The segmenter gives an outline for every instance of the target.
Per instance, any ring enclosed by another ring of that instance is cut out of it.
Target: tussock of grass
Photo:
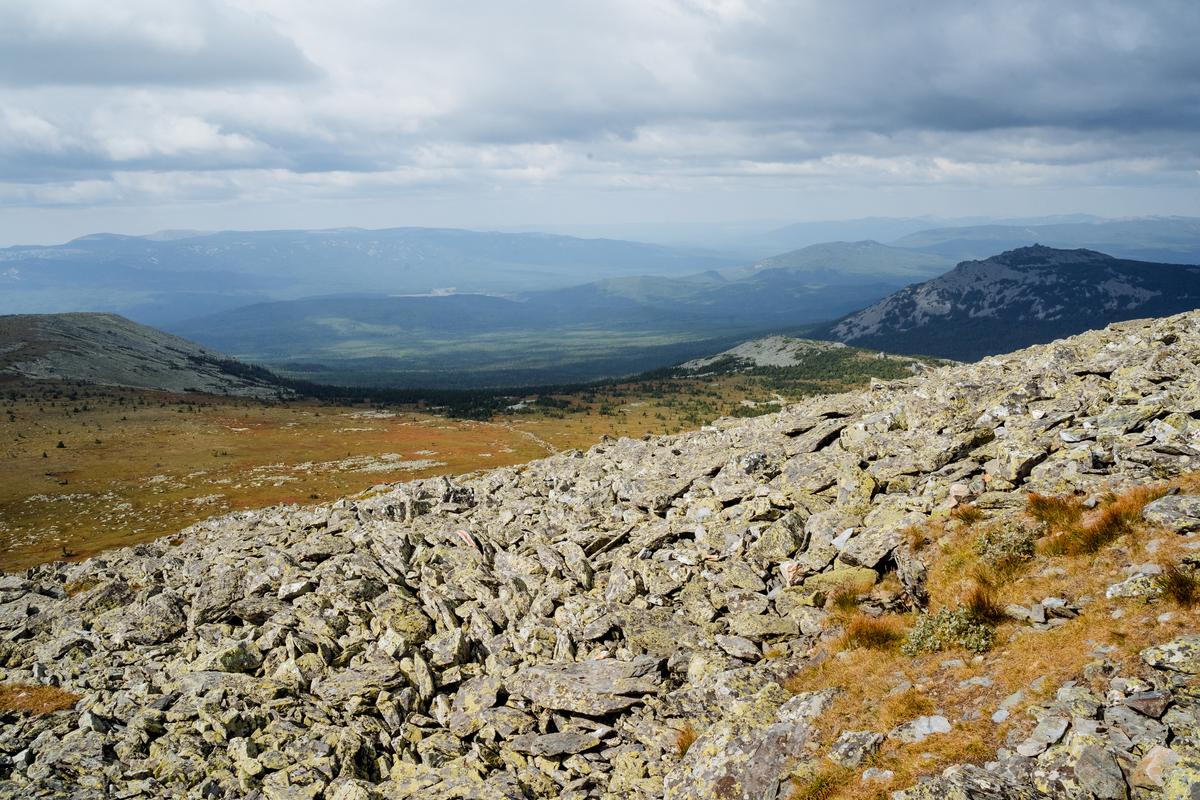
[[[858,609],[859,590],[857,586],[849,585],[844,585],[836,588],[827,595],[825,607],[831,612],[843,616],[854,614]]]
[[[998,624],[1006,620],[1008,616],[1004,609],[1004,605],[998,599],[995,587],[989,582],[977,578],[964,597],[962,605],[972,617],[980,622],[992,625]]]
[[[969,527],[985,519],[984,512],[972,504],[960,504],[951,511],[950,516]]]
[[[905,632],[900,619],[893,616],[888,616],[877,618],[864,614],[859,614],[848,622],[840,643],[843,649],[864,648],[884,651],[897,649],[905,637]]]
[[[686,723],[676,734],[675,747],[677,755],[682,758],[698,738],[698,733],[690,723]]]
[[[1156,580],[1157,585],[1166,599],[1183,609],[1190,609],[1200,603],[1200,577],[1194,572],[1173,564],[1166,567]]]
[[[932,714],[935,710],[935,705],[931,699],[916,689],[911,688],[885,699],[879,711],[879,719],[888,729],[908,722],[919,717]]]
[[[1056,556],[1093,554],[1125,535],[1136,532],[1142,524],[1141,513],[1145,506],[1166,493],[1167,486],[1141,486],[1119,495],[1110,497],[1092,514],[1085,517],[1081,515],[1067,525],[1056,523],[1058,533],[1046,541],[1043,547],[1045,553]],[[1035,495],[1030,495],[1030,513],[1035,515],[1033,509]]]
[[[925,546],[927,539],[926,532],[924,526],[918,525],[910,525],[901,531],[903,539],[913,551],[918,551]]]
[[[1030,492],[1027,497],[1027,511],[1031,517],[1045,525],[1049,531],[1063,531],[1070,530],[1079,523],[1084,511],[1084,506],[1079,498],[1072,496],[1061,497],[1044,495]]]
[[[811,771],[793,776],[792,783],[793,788],[788,800],[826,800],[833,797],[854,778],[855,773],[849,769],[835,764],[823,764]]]
[[[19,713],[37,715],[45,715],[72,708],[79,700],[80,696],[56,686],[34,685],[14,683],[12,684],[0,684],[0,712]]]

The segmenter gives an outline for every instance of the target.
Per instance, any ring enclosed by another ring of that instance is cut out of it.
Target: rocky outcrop
[[[1026,490],[1094,497],[1200,466],[1200,317],[1199,313],[1118,326],[987,362],[950,368],[853,394],[820,397],[753,420],[725,420],[681,436],[603,442],[592,449],[455,480],[425,479],[315,508],[280,507],[208,520],[171,539],[0,578],[0,662],[7,682],[56,684],[81,696],[74,710],[43,717],[6,715],[0,733],[0,797],[407,798],[786,798],[795,769],[824,761],[862,770],[881,742],[951,735],[960,720],[926,712],[891,729],[846,731],[831,752],[818,741],[837,688],[793,694],[784,687],[833,628],[822,600],[850,586],[863,609],[920,607],[927,568],[902,531],[967,501],[998,515],[1020,511]],[[906,797],[1183,797],[1196,788],[1199,705],[1189,682],[1197,670],[1195,641],[1183,638],[1146,651],[1146,677],[1111,674],[1111,693],[1099,698],[1067,685],[991,764],[957,767],[910,790]],[[1088,612],[1085,602],[1039,596],[1027,611],[1030,626],[1055,627]],[[1164,521],[1187,518],[1191,504],[1150,507]],[[863,779],[886,779],[871,766]]]

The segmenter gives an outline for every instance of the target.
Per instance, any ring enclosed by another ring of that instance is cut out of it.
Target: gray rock
[[[659,692],[661,688],[658,659],[643,656],[628,662],[609,659],[571,663],[539,665],[521,670],[509,685],[512,690],[543,708],[554,709],[595,716],[599,716],[622,710],[641,702],[645,695]]]
[[[1143,518],[1149,523],[1162,526],[1180,533],[1188,533],[1200,531],[1200,495],[1175,494],[1162,497],[1148,504],[1143,510]]]
[[[842,733],[834,743],[827,757],[831,760],[845,767],[852,768],[859,766],[862,762],[876,753],[884,740],[884,735],[871,731],[847,731]]]

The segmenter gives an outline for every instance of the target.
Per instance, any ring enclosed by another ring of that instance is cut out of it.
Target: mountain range
[[[84,310],[117,311],[144,323],[159,324],[258,302],[342,292],[367,292],[379,294],[419,294],[454,290],[491,293],[509,293],[567,286],[593,279],[646,274],[676,275],[735,266],[738,260],[701,251],[632,242],[536,234],[493,233],[451,229],[397,228],[381,230],[342,229],[306,231],[170,232],[144,237],[99,234],[83,237],[59,246],[23,246],[0,249],[0,313],[54,312]]]

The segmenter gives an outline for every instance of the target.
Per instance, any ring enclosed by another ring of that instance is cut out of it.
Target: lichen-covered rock
[[[1200,635],[1189,635],[1180,637],[1170,642],[1148,648],[1141,653],[1141,657],[1149,666],[1190,674],[1200,674]]]
[[[1176,494],[1160,498],[1148,504],[1143,510],[1143,518],[1148,522],[1165,527],[1180,533],[1186,533],[1200,531],[1200,495],[1190,495]]]
[[[595,716],[601,716],[625,709],[642,701],[643,697],[661,689],[658,659],[642,656],[626,663],[613,659],[541,665],[527,668],[516,674],[509,685],[511,689],[542,708],[560,710]]]
[[[776,790],[788,777],[790,770],[815,734],[814,722],[832,701],[833,692],[806,693],[792,697],[773,683],[752,696],[734,704],[723,719],[704,732],[691,746],[679,764],[664,777],[663,800],[691,800],[695,798],[727,798],[731,800],[753,800]]]

